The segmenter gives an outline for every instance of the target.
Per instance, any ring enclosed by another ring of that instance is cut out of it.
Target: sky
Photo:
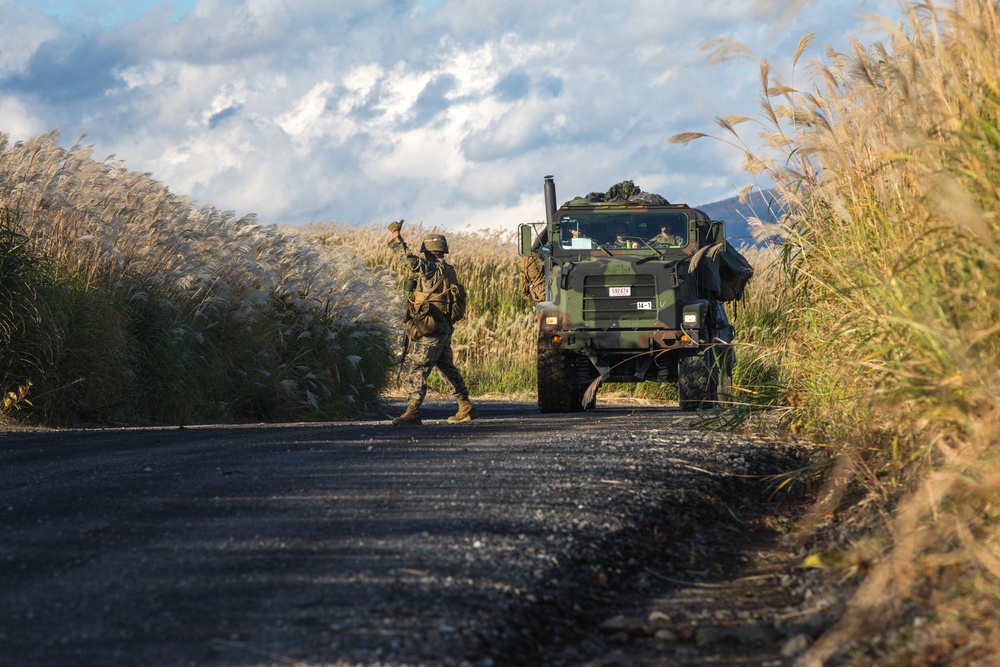
[[[897,0],[815,0],[788,17],[783,0],[193,0],[0,0],[0,130],[12,143],[58,129],[64,148],[83,140],[99,159],[110,155],[199,203],[281,225],[332,221],[374,224],[400,219],[448,229],[514,229],[518,223],[544,219],[543,177],[554,175],[559,202],[628,180],[675,203],[706,204],[730,197],[753,179],[741,170],[742,152],[720,141],[700,140],[683,147],[666,142],[670,135],[688,130],[722,135],[714,119],[731,113],[759,117],[759,66],[751,58],[710,65],[705,44],[720,38],[736,40],[770,63],[787,82],[797,41],[809,29],[817,39],[805,56],[821,60],[825,45],[844,50],[853,35],[868,43],[884,38],[870,15],[899,18]],[[748,127],[745,138],[752,144],[756,133]]]

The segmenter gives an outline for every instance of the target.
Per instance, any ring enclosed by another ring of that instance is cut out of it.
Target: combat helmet
[[[423,240],[420,248],[420,252],[436,252],[445,254],[449,253],[446,237],[440,234],[429,234]]]

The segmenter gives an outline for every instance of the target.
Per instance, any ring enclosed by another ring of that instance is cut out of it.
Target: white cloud
[[[294,108],[277,119],[278,124],[293,140],[298,153],[303,154],[308,153],[312,139],[318,136],[336,134],[330,128],[324,127],[323,116],[327,109],[328,100],[334,92],[334,85],[328,81],[321,81],[295,103]],[[346,130],[339,139],[347,136],[350,131]]]
[[[40,16],[21,7],[18,2],[0,0],[0,16],[3,16],[3,41],[0,47],[0,81],[4,77],[20,74],[24,72],[33,53],[37,51],[41,45],[59,35],[59,25],[53,20]]]
[[[539,219],[544,174],[555,174],[566,199],[628,179],[671,200],[699,204],[729,196],[750,177],[740,171],[741,153],[711,140],[680,148],[664,140],[685,129],[715,132],[714,117],[734,113],[756,115],[759,82],[753,62],[732,62],[710,68],[701,45],[716,36],[741,40],[784,72],[800,33],[811,25],[818,33],[817,55],[826,42],[841,42],[861,25],[852,12],[863,3],[810,4],[794,23],[779,23],[775,12],[756,17],[745,2],[688,3],[677,0],[628,0],[611,5],[593,0],[506,0],[341,0],[197,0],[186,14],[174,16],[167,4],[157,4],[139,17],[106,28],[92,21],[83,37],[24,2],[0,1],[5,20],[15,22],[16,52],[0,49],[0,129],[18,140],[59,127],[70,140],[84,132],[100,153],[114,153],[135,170],[150,171],[174,191],[240,214],[257,212],[263,222],[364,221],[404,217],[430,225],[461,226],[487,220],[493,226]],[[891,0],[869,1],[864,8],[888,11]]]
[[[0,95],[0,133],[6,133],[16,140],[38,135],[54,128],[44,129],[39,121],[20,100],[14,97]]]
[[[434,183],[439,185],[458,180],[465,171],[465,161],[457,145],[452,142],[446,134],[430,128],[423,128],[397,136],[387,153],[362,156],[362,166],[367,174],[379,183],[391,183],[398,180],[419,183]]]

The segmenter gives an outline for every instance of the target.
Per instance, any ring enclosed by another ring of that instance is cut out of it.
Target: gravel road
[[[690,427],[690,419],[672,407],[611,405],[580,415],[539,415],[533,404],[479,400],[480,420],[464,425],[446,425],[452,404],[429,402],[423,427],[392,427],[388,414],[348,422],[0,433],[0,666],[134,665],[138,666],[377,665],[786,665],[830,619],[798,610],[817,607],[777,543],[772,490],[761,478],[802,465],[808,452],[787,444],[752,441]]]

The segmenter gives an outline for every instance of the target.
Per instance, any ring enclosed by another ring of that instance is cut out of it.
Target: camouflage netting
[[[518,274],[523,295],[528,296],[537,302],[545,301],[546,293],[544,268],[540,259],[534,254],[521,257],[518,263]]]
[[[665,205],[670,203],[667,199],[658,194],[645,192],[631,180],[627,180],[614,185],[605,192],[592,192],[583,197],[576,197],[565,205],[578,205],[616,201],[625,201],[629,203],[651,205]]]

